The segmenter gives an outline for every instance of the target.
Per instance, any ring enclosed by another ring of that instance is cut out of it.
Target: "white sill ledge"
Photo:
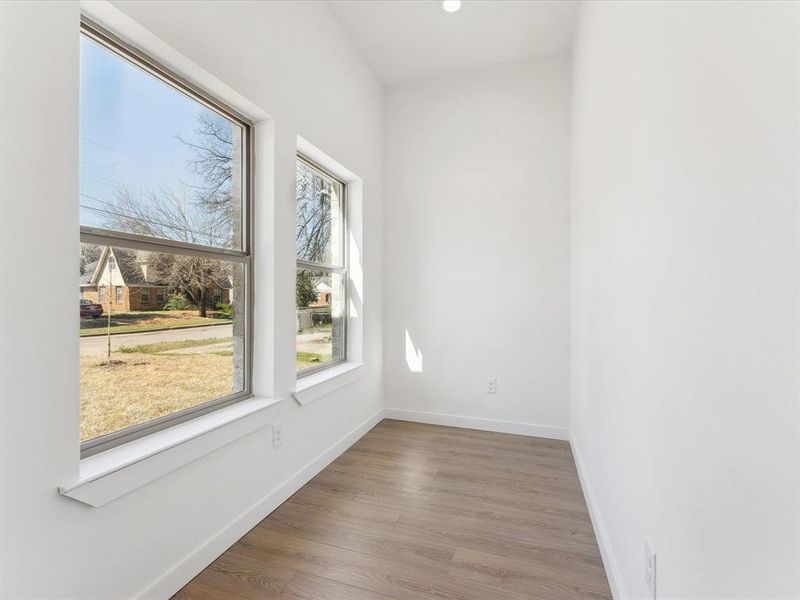
[[[280,399],[253,397],[226,407],[81,460],[78,480],[59,488],[61,494],[95,507],[99,507],[216,450],[274,422],[277,408],[284,401]]]
[[[346,362],[345,363],[311,374],[297,380],[296,388],[292,395],[299,404],[305,406],[359,379],[364,374],[364,362]]]

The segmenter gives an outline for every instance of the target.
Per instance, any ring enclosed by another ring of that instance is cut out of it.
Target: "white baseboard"
[[[385,418],[430,424],[521,435],[561,440],[569,440],[569,429],[565,427],[560,427],[519,422],[498,420],[447,414],[391,408],[385,408],[384,413]]]
[[[588,509],[608,580],[612,595],[615,600],[621,600],[628,597],[625,591],[618,565],[610,541],[608,534],[588,477],[579,447],[574,435],[570,435],[570,443],[580,482]]]
[[[228,525],[213,535],[181,561],[172,567],[167,572],[137,595],[136,599],[168,599],[244,535],[376,425],[384,418],[384,410],[379,410],[360,425],[354,429],[263,498],[241,514]]]

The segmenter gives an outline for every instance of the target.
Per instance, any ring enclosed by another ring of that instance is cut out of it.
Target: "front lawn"
[[[298,352],[296,354],[296,369],[297,371],[321,364],[328,361],[332,358],[330,354],[324,354],[304,352]]]
[[[210,401],[233,393],[233,363],[230,337],[196,340],[183,340],[127,347],[123,347],[112,353],[110,366],[103,355],[87,355],[80,358],[80,381],[81,393],[80,432],[82,441],[90,439]]]
[[[176,328],[206,326],[210,325],[229,324],[231,320],[222,316],[218,313],[209,312],[207,317],[199,317],[197,311],[143,311],[139,312],[112,313],[111,320],[111,334],[166,330]],[[107,314],[95,319],[82,317],[80,327],[80,336],[86,336],[103,335],[107,333],[108,321]]]
[[[325,363],[332,360],[332,323],[316,324],[297,333],[296,342],[296,370],[298,371]]]

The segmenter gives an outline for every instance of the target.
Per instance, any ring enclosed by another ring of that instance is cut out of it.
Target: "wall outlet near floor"
[[[650,597],[654,599],[656,598],[656,576],[657,572],[656,567],[657,566],[655,553],[647,541],[645,543],[645,579],[650,593]]]
[[[487,377],[485,384],[485,389],[486,393],[496,394],[497,390],[497,377]]]
[[[273,424],[272,428],[273,448],[278,448],[282,443],[282,422],[277,422]]]

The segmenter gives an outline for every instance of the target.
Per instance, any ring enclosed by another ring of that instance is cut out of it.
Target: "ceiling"
[[[512,0],[465,0],[457,13],[445,13],[439,0],[328,0],[328,5],[382,82],[388,85],[442,76],[570,51],[577,13],[577,3],[570,0],[538,1]]]

